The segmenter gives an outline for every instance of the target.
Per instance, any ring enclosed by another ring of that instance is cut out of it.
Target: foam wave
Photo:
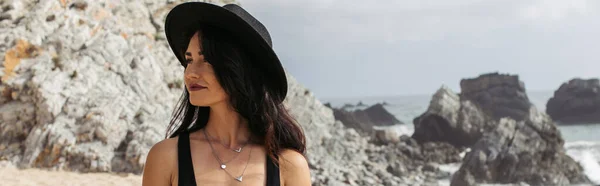
[[[574,142],[567,142],[565,145],[566,150],[568,155],[576,161],[580,163],[584,170],[584,172],[588,177],[594,184],[600,184],[600,141],[576,141]]]
[[[396,131],[395,132],[400,136],[405,135],[412,136],[412,135],[414,132],[414,126],[411,124],[396,124],[398,125],[388,126],[374,126],[374,129],[379,130],[391,129]]]

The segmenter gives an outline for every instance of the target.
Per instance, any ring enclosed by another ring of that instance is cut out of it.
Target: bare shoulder
[[[155,157],[158,157],[163,160],[168,160],[172,157],[175,161],[177,157],[177,146],[178,138],[180,137],[173,137],[175,138],[171,138],[165,139],[153,145],[148,154],[149,158],[152,154],[154,158]]]
[[[287,186],[306,186],[311,185],[310,170],[306,158],[300,153],[294,150],[286,149],[279,154],[279,165],[280,169],[281,181],[282,185]]]
[[[173,171],[176,170],[177,162],[177,143],[178,137],[165,139],[153,145],[148,153],[145,164],[143,174],[142,185],[147,186],[170,185],[172,178]]]

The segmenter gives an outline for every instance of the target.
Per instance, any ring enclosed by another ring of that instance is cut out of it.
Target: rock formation
[[[561,124],[600,124],[600,79],[585,79],[575,78],[561,85],[559,89],[554,92],[554,96],[548,100],[546,108],[546,113],[552,117],[552,119]]]
[[[495,73],[491,73],[487,74],[484,74],[476,78],[470,79],[464,79],[460,82],[461,90],[460,96],[462,100],[469,100],[476,105],[483,111],[494,119],[497,120],[503,117],[509,117],[518,120],[522,120],[527,117],[531,103],[530,103],[526,93],[524,83],[519,80],[518,76],[514,75],[507,75]]]
[[[443,85],[434,95],[426,112],[413,120],[415,128],[412,138],[416,139],[419,143],[430,142],[447,142],[457,147],[470,147],[482,136],[485,130],[493,127],[493,123],[489,122],[488,117],[469,100],[460,100],[460,97]]]
[[[495,74],[486,74],[476,78],[461,81],[462,94],[458,95],[443,87],[435,93],[426,112],[414,120],[415,131],[412,137],[420,143],[441,141],[446,142],[458,147],[470,147],[471,151],[465,156],[460,170],[453,175],[451,185],[474,185],[480,183],[517,183],[524,182],[534,185],[559,185],[577,183],[589,183],[580,165],[565,154],[564,142],[556,126],[548,116],[537,111],[528,100],[523,83],[519,81],[518,76]]]
[[[1,156],[23,167],[45,167],[79,171],[123,171],[141,173],[147,150],[156,142],[162,139],[173,106],[182,91],[181,68],[177,63],[163,38],[162,18],[173,5],[159,1],[96,2],[86,1],[25,1],[10,0],[2,2],[3,19],[0,23],[0,53],[5,54],[2,64],[2,82],[0,86],[3,95],[0,101]]]
[[[565,154],[564,143],[559,131],[548,116],[540,113],[532,107],[531,114],[523,121],[516,121],[505,117],[499,121],[496,128],[488,133],[473,146],[471,151],[466,156],[460,169],[454,174],[451,185],[475,185],[479,183],[516,183],[525,182],[531,185],[563,185],[591,183],[583,172],[582,167],[569,156]]]
[[[334,112],[335,119],[339,120],[347,126],[366,133],[373,133],[373,126],[388,126],[396,124],[402,124],[402,122],[395,118],[395,116],[390,113],[386,110],[382,104],[375,104],[363,110],[358,109],[356,110],[349,110],[333,108]]]

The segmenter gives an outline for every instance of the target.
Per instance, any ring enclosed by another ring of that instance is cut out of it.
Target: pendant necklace
[[[233,160],[233,159],[227,162],[224,162],[220,159],[213,146],[211,140],[209,140],[206,130],[202,130],[204,131],[204,134],[208,141],[212,152],[214,157],[216,158],[220,165],[220,168],[226,172],[229,176],[233,178],[239,182],[242,182],[243,176],[249,163],[252,151],[252,148],[251,148],[248,156],[248,160],[242,172],[239,176],[236,177],[231,174],[226,168],[227,168],[226,163],[227,163]],[[236,153],[236,156],[233,158],[235,159],[239,153]]]

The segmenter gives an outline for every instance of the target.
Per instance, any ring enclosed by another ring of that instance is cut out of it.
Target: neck
[[[247,121],[242,117],[229,105],[225,103],[220,103],[210,107],[209,119],[205,128],[203,129],[214,139],[206,139],[209,140],[218,140],[222,143],[231,147],[236,147],[241,145],[241,143],[245,143],[250,137],[250,132],[247,125]]]

